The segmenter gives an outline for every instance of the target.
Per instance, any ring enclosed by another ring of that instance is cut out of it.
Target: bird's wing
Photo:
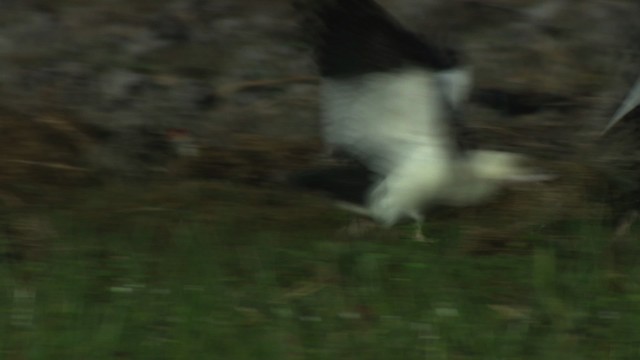
[[[384,174],[397,165],[417,146],[430,146],[443,152],[450,151],[453,122],[448,122],[452,109],[458,108],[467,96],[470,85],[469,72],[459,68],[459,57],[456,51],[429,43],[404,27],[373,0],[307,0],[310,5],[306,7],[308,18],[306,30],[314,34],[311,38],[317,63],[323,80],[321,104],[326,142],[335,150],[350,153],[376,172]]]
[[[324,133],[326,141],[335,148],[342,149],[352,154],[374,171],[385,174],[402,162],[409,154],[419,148],[431,147],[433,156],[449,156],[454,149],[451,125],[448,118],[450,110],[437,78],[434,72],[419,68],[412,68],[393,72],[369,74],[361,77],[348,79],[323,79],[322,100]]]
[[[458,52],[450,48],[429,42],[404,27],[374,0],[306,0],[306,6],[299,6],[306,19],[301,30],[309,35],[321,75],[332,77],[347,77],[377,71],[388,71],[414,63],[421,66],[438,70],[450,69],[459,65],[460,61]]]
[[[640,77],[635,83],[621,105],[617,110],[608,124],[601,133],[604,134],[610,130],[614,126],[626,115],[634,109],[640,105]]]

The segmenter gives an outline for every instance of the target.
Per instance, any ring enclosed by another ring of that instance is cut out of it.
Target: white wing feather
[[[447,97],[459,98],[455,102],[460,103],[464,91],[453,87],[450,94],[443,93],[436,73],[423,69],[405,70],[387,73],[374,73],[361,77],[350,79],[324,79],[322,85],[323,121],[325,139],[331,146],[344,149],[357,157],[373,170],[382,174],[387,174],[402,163],[415,149],[426,146],[432,149],[430,156],[448,156],[454,146],[445,119],[449,110],[442,101]]]

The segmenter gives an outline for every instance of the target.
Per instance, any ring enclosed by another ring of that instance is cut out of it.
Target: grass
[[[0,357],[6,359],[564,359],[638,359],[640,354],[640,311],[639,262],[632,259],[638,244],[627,244],[624,253],[631,259],[624,261],[614,253],[608,232],[594,224],[577,222],[566,227],[567,237],[578,238],[580,242],[550,242],[542,231],[529,234],[527,251],[473,255],[461,251],[460,222],[429,223],[430,236],[439,240],[435,245],[409,241],[410,228],[373,232],[354,239],[336,231],[350,218],[311,198],[218,184],[181,185],[167,184],[158,188],[120,186],[81,192],[64,202],[34,210],[42,229],[7,232],[0,244]],[[26,214],[7,215],[6,223],[17,222]]]

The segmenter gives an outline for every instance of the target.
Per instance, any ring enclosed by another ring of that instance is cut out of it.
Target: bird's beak
[[[507,182],[517,183],[526,182],[542,182],[551,181],[557,179],[558,177],[557,175],[538,173],[533,173],[531,174],[520,174],[508,176],[506,179]]]

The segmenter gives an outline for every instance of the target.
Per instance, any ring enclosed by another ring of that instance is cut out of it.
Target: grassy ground
[[[517,248],[476,255],[463,251],[460,231],[463,220],[430,222],[426,230],[436,244],[410,242],[411,228],[402,226],[392,230],[377,230],[352,238],[338,231],[350,218],[314,198],[217,184],[167,184],[154,187],[117,186],[77,193],[64,201],[23,212],[8,212],[3,220],[6,229],[0,243],[0,359],[569,359],[640,359],[640,262],[634,260],[638,246],[632,242],[621,245],[596,224],[577,222],[565,225],[566,238],[580,241],[550,241],[543,229],[526,234]]]

